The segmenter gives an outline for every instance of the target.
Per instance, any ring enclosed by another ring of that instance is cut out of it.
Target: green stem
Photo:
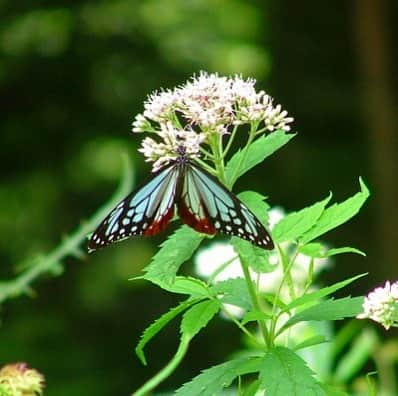
[[[207,281],[208,283],[209,284],[213,283],[214,280],[217,276],[219,274],[232,263],[237,259],[238,259],[238,255],[235,256],[221,264],[211,275],[208,279]]]
[[[277,245],[277,249],[281,259],[283,270],[283,280],[286,281],[289,290],[289,294],[292,301],[296,298],[295,293],[293,282],[291,274],[291,268],[294,261],[297,256],[297,253],[293,255],[292,259],[289,261],[283,251],[280,247],[281,246]]]
[[[188,350],[189,343],[190,339],[187,337],[182,337],[181,342],[176,353],[169,363],[154,376],[150,379],[143,385],[137,390],[133,394],[133,396],[145,396],[167,378],[178,366],[181,362]]]
[[[242,269],[248,290],[254,310],[261,311],[261,308],[258,300],[256,291],[254,287],[253,282],[251,278],[248,266],[244,263],[242,259],[240,260]],[[268,330],[266,325],[263,320],[257,320],[258,324],[263,337],[265,343],[268,348],[272,347],[273,341],[270,339]]]
[[[236,133],[238,129],[238,125],[235,125],[232,131],[230,136],[229,137],[228,142],[225,149],[224,150],[223,154],[224,158],[225,158],[229,151],[232,145],[234,139],[236,135]]]
[[[230,185],[228,187],[232,188],[232,187],[236,181],[237,177],[237,173],[239,170],[241,166],[246,160],[248,154],[248,150],[256,135],[256,129],[258,125],[255,125],[251,124],[251,126],[248,139],[243,149],[243,154],[240,158],[239,162],[235,169],[234,173],[229,181]]]
[[[63,240],[61,244],[48,254],[37,259],[37,264],[31,266],[14,279],[0,282],[0,304],[8,299],[17,297],[23,294],[27,294],[30,289],[30,285],[38,278],[42,275],[50,273],[55,273],[60,272],[60,263],[66,256],[84,256],[84,252],[80,250],[79,246],[86,238],[89,233],[97,226],[99,222],[131,189],[131,182],[133,179],[131,173],[131,167],[126,158],[125,165],[124,176],[116,192],[109,202],[96,213],[86,222],[79,227],[75,232]]]

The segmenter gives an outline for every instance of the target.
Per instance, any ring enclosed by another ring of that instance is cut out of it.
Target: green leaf
[[[346,297],[339,299],[329,299],[308,308],[294,315],[284,324],[282,329],[285,329],[301,321],[309,321],[313,320],[318,321],[323,321],[340,320],[349,317],[354,317],[362,311],[363,297]]]
[[[313,227],[324,211],[326,206],[333,195],[329,193],[329,196],[323,200],[316,203],[299,211],[290,213],[276,224],[273,230],[273,239],[278,243],[294,240],[301,236],[312,227]]]
[[[147,364],[145,356],[143,350],[147,343],[157,334],[173,319],[182,312],[200,300],[189,299],[184,301],[175,307],[174,307],[157,319],[148,327],[145,330],[141,336],[140,340],[135,349],[136,354],[145,366]]]
[[[300,238],[300,242],[304,244],[320,236],[346,222],[354,216],[358,212],[369,196],[369,191],[360,177],[359,181],[361,187],[361,191],[345,201],[338,204],[337,203],[326,209],[318,220],[317,223]]]
[[[260,359],[258,358],[242,358],[240,359],[235,359],[207,369],[177,390],[175,394],[177,396],[213,396],[222,394],[222,390],[230,386],[234,379],[240,376],[258,371]]]
[[[271,272],[275,270],[277,266],[270,263],[269,258],[270,252],[258,247],[247,241],[237,237],[231,237],[231,244],[238,255],[240,260],[248,266],[257,273],[267,273]]]
[[[362,277],[367,275],[367,273],[364,273],[336,283],[330,286],[321,289],[311,293],[306,294],[294,300],[284,308],[285,311],[289,311],[292,309],[308,303],[314,303],[322,298],[327,296],[344,287],[358,279]]]
[[[222,303],[232,304],[233,305],[238,306],[246,310],[250,309],[252,305],[250,297],[248,293],[246,282],[243,278],[233,278],[221,281],[212,286],[211,286],[210,290],[213,295],[218,297]]]
[[[305,245],[299,246],[298,251],[303,254],[313,258],[324,258],[333,256],[338,254],[349,253],[353,253],[361,255],[366,257],[366,254],[360,250],[352,247],[345,247],[335,248],[327,250],[326,247],[319,243],[310,243]]]
[[[314,335],[316,336],[312,336],[299,343],[295,345],[293,349],[296,351],[300,349],[302,349],[316,345],[327,342],[331,342],[325,336],[321,335]]]
[[[243,191],[237,195],[240,200],[253,212],[263,225],[266,225],[268,221],[268,211],[270,207],[265,201],[266,197],[254,191]]]
[[[309,369],[305,361],[292,351],[283,347],[276,347],[267,352],[262,360],[259,377],[266,392],[267,396],[326,396],[326,394],[318,382],[315,380],[313,372]]]
[[[249,385],[244,390],[244,391],[242,396],[256,396],[258,393],[261,382],[260,380],[255,380]]]
[[[327,251],[326,256],[326,257],[330,257],[334,255],[346,253],[353,253],[358,254],[364,256],[366,256],[366,253],[358,249],[351,247],[341,247],[339,248],[334,248]]]
[[[165,241],[161,245],[160,250],[156,253],[151,262],[145,269],[145,274],[142,278],[150,281],[167,290],[167,287],[171,286],[175,279],[176,274],[179,268],[185,261],[189,260],[200,244],[204,237],[204,236],[191,228],[185,225],[176,231]]]
[[[278,130],[268,135],[264,135],[259,138],[246,149],[242,149],[236,152],[232,157],[225,168],[225,172],[227,184],[229,186],[233,185],[236,180],[251,169],[265,160],[265,159],[287,143],[296,135],[294,134],[289,134],[281,130]]]
[[[270,264],[269,259],[269,251],[260,248],[247,241],[237,237],[232,237],[231,240],[232,245],[242,261],[252,268],[255,272],[260,273],[272,272],[275,268],[275,266]],[[268,213],[269,205],[264,202],[264,197],[260,194],[251,191],[247,191],[239,194],[238,196],[258,218],[262,224],[266,224],[268,220]]]
[[[195,298],[204,297],[209,297],[210,295],[209,288],[207,284],[201,280],[193,277],[177,276],[173,284],[171,285],[164,284],[162,288],[165,290],[173,293],[190,295],[190,296]]]
[[[255,310],[254,310],[246,312],[246,313],[242,319],[242,324],[244,325],[250,322],[262,320],[266,320],[271,318],[272,316],[264,312]]]
[[[337,388],[337,387],[325,384],[322,384],[321,386],[324,391],[325,391],[327,396],[350,396],[350,395],[339,388]]]
[[[299,245],[298,247],[298,251],[303,254],[313,258],[324,258],[327,250],[325,246],[320,243],[318,243],[312,242],[314,243],[310,243],[303,245]]]
[[[185,312],[181,324],[181,332],[184,337],[191,339],[203,328],[204,328],[219,310],[221,306],[220,302],[217,300],[207,300],[198,303]]]

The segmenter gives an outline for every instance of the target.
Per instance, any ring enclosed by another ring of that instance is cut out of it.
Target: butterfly
[[[180,148],[178,157],[159,170],[149,182],[122,200],[105,218],[91,236],[88,246],[90,252],[135,235],[153,236],[164,230],[174,215],[176,209],[181,220],[186,224],[201,233],[213,235],[218,233],[236,236],[246,240],[259,247],[266,249],[273,249],[274,245],[270,235],[262,224],[243,202],[219,182],[217,178],[195,163],[186,155],[184,149]]]

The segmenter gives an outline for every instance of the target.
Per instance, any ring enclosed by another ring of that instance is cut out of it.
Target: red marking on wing
[[[174,206],[172,205],[167,212],[164,213],[161,217],[159,221],[153,221],[149,226],[144,232],[145,237],[146,236],[152,236],[157,234],[164,230],[173,216],[174,212]]]
[[[216,233],[216,230],[213,225],[208,218],[197,219],[187,206],[184,201],[180,201],[178,207],[178,212],[179,216],[182,220],[185,223],[199,232],[212,235]]]

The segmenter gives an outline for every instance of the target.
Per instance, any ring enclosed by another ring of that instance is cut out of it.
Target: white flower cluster
[[[398,281],[391,284],[388,280],[383,287],[378,287],[366,296],[363,306],[364,312],[356,317],[360,319],[371,319],[379,323],[387,330],[393,326],[398,326]]]
[[[163,139],[166,129],[168,137],[174,131],[188,130],[190,134],[203,133],[207,136],[215,133],[223,135],[229,133],[232,127],[255,122],[262,132],[280,129],[286,131],[290,130],[290,123],[294,120],[278,105],[274,107],[272,98],[263,91],[256,92],[254,79],[244,80],[241,76],[227,77],[202,72],[182,85],[172,90],[157,91],[150,95],[144,105],[144,112],[137,115],[133,123],[133,132],[149,132],[156,133]],[[155,140],[147,140],[142,151],[149,161],[153,161],[155,156],[164,155],[166,148],[169,153],[176,147],[167,145],[168,141],[164,140],[164,146],[150,148]],[[175,139],[186,147],[194,140],[182,135]],[[188,150],[192,156],[199,154],[199,144]],[[201,144],[205,139],[201,136],[198,140]],[[167,157],[163,162],[167,162]]]

